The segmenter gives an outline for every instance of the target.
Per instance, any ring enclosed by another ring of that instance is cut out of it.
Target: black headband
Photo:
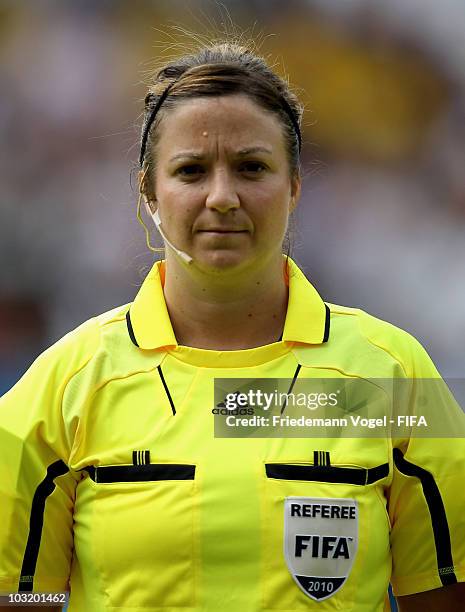
[[[142,167],[145,155],[146,148],[148,137],[149,132],[156,115],[162,104],[167,97],[170,90],[176,81],[174,81],[168,85],[160,96],[147,119],[143,132],[141,142],[141,148],[140,152],[139,161],[140,167]]]
[[[141,148],[139,158],[140,167],[142,167],[145,155],[148,137],[151,126],[159,109],[167,97],[171,89],[178,79],[170,83],[159,97],[155,105],[151,111],[146,121],[141,140]],[[282,105],[292,124],[298,140],[299,154],[301,153],[302,140],[300,128],[294,113],[286,99],[282,96],[281,99]]]

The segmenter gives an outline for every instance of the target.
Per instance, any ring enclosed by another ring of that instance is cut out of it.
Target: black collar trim
[[[330,310],[327,304],[325,304],[326,313],[325,324],[324,333],[322,342],[325,343],[329,340],[330,326]]]
[[[130,311],[128,310],[126,314],[126,319],[128,331],[129,336],[133,344],[137,347],[139,347],[139,345],[136,339],[132,325],[131,319],[130,316]]]

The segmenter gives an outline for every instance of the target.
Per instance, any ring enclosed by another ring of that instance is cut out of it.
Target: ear
[[[301,179],[300,174],[296,173],[291,179],[291,198],[289,204],[289,213],[293,212],[296,207],[300,197],[301,191]]]
[[[157,209],[157,204],[155,199],[149,199],[149,196],[145,179],[146,174],[148,170],[148,166],[144,171],[140,170],[138,174],[139,188],[140,193],[144,200],[146,208],[148,214],[151,215],[155,213]]]
[[[144,170],[139,170],[138,175],[138,180],[140,194],[141,193],[145,195],[146,194],[146,190],[145,177],[148,168],[147,168],[143,171]]]
[[[139,191],[145,196],[150,198],[154,196],[152,193],[152,188],[151,181],[147,178],[147,174],[149,170],[149,166],[147,164],[144,170],[139,170],[138,175]]]

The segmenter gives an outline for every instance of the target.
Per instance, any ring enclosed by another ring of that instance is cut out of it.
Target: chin
[[[202,254],[197,260],[200,267],[204,270],[212,274],[220,274],[229,271],[239,271],[249,266],[252,262],[250,256],[248,257],[243,253],[233,252],[224,250],[222,251],[217,251],[206,254]]]

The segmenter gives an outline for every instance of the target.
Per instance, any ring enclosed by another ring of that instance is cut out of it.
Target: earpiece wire
[[[147,248],[151,251],[155,253],[163,253],[165,248],[159,247],[155,247],[151,245],[150,238],[150,232],[145,223],[142,217],[141,210],[141,202],[144,195],[142,191],[142,186],[147,172],[149,168],[147,165],[140,180],[139,185],[139,195],[137,205],[137,210],[136,215],[138,221],[143,228],[145,233],[146,238],[146,242]]]

